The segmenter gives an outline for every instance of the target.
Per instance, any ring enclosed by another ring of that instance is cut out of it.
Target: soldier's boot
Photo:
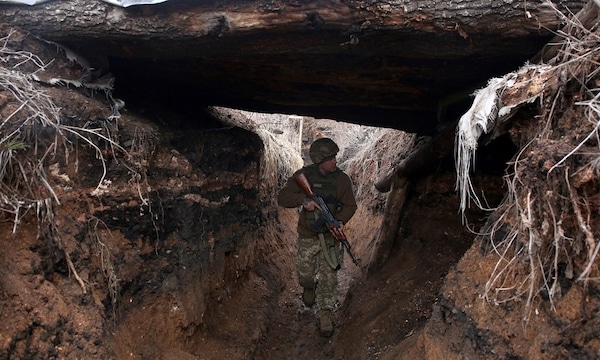
[[[311,307],[315,302],[315,291],[314,287],[312,288],[304,288],[303,292],[302,299],[304,303],[307,307]]]
[[[334,329],[333,326],[332,315],[330,310],[322,310],[320,313],[320,335],[327,338],[331,337],[333,334]]]

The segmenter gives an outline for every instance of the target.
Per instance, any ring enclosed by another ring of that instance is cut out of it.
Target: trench
[[[319,337],[315,309],[305,307],[300,300],[300,290],[294,273],[295,211],[278,208],[272,200],[278,187],[271,172],[265,170],[267,147],[258,134],[210,115],[203,95],[177,81],[154,88],[113,63],[118,91],[114,94],[127,100],[127,115],[139,116],[156,124],[160,139],[155,150],[155,162],[148,170],[150,204],[141,204],[128,192],[115,191],[89,207],[94,213],[86,214],[87,206],[77,203],[66,217],[73,221],[61,229],[72,241],[83,244],[69,253],[88,279],[83,296],[72,278],[68,260],[59,256],[44,263],[26,257],[21,270],[29,279],[36,291],[45,286],[45,295],[65,290],[65,297],[41,295],[39,303],[55,309],[48,318],[40,318],[35,305],[25,305],[20,312],[31,313],[29,317],[11,317],[25,329],[3,346],[28,358],[44,354],[55,357],[67,348],[66,354],[99,354],[100,358],[169,359],[271,359],[275,358],[392,359],[410,357],[435,306],[444,309],[436,315],[453,312],[452,303],[437,297],[447,274],[473,245],[474,234],[467,230],[480,228],[488,214],[470,208],[464,220],[459,214],[452,155],[449,151],[430,160],[425,171],[404,179],[405,193],[400,204],[389,194],[369,192],[359,201],[360,212],[347,227],[356,255],[363,260],[361,267],[346,266],[340,273],[340,295],[335,318],[336,328],[333,338]],[[493,208],[504,196],[503,178],[506,162],[514,156],[515,147],[505,135],[480,148],[473,178],[476,193],[486,188],[486,202]],[[83,229],[72,224],[88,220],[87,215],[102,222],[112,233],[105,239],[118,275],[118,308],[103,266],[93,263],[98,260]],[[484,336],[472,324],[456,333],[475,342],[476,347],[486,346]],[[93,154],[82,155],[91,173],[82,175],[82,185],[95,186],[93,179],[103,170],[92,166]],[[26,249],[46,257],[53,247],[32,235]],[[462,103],[453,103],[443,115],[445,124],[466,110]],[[123,181],[127,173],[111,162],[110,175]],[[386,224],[383,219],[392,211],[398,211],[399,217]],[[384,259],[373,268],[374,254],[380,254],[385,246]],[[384,232],[393,235],[387,244],[380,243]],[[88,311],[89,318],[76,311],[66,316],[71,309]],[[18,295],[20,288],[8,289],[4,282],[3,287]],[[316,124],[315,129],[322,133],[326,128]]]
[[[194,100],[192,89],[172,88],[171,95],[159,100],[115,68],[113,72],[125,91],[114,95],[129,99],[128,109],[150,119],[169,137],[166,145],[177,151],[199,173],[211,178],[212,187],[190,187],[185,190],[215,205],[194,202],[167,188],[156,193],[165,214],[159,237],[163,242],[159,250],[145,254],[143,275],[124,283],[121,297],[134,300],[122,305],[113,345],[117,358],[217,359],[228,358],[275,359],[344,358],[371,359],[394,355],[428,319],[445,275],[471,245],[474,237],[465,227],[458,212],[452,154],[437,159],[428,172],[411,179],[401,217],[394,225],[396,234],[387,261],[376,269],[370,269],[370,258],[377,252],[387,195],[373,192],[371,198],[359,200],[359,212],[347,227],[355,242],[354,250],[362,260],[361,267],[354,267],[348,260],[340,275],[340,294],[335,318],[336,328],[333,338],[319,337],[315,309],[304,307],[294,270],[295,237],[295,210],[277,208],[274,199],[277,183],[222,181],[222,175],[244,178],[260,177],[264,145],[256,134],[224,123],[206,112],[202,101]],[[479,151],[477,185],[498,191],[487,194],[490,204],[498,203],[503,195],[501,179],[506,161],[513,155],[514,147],[507,138],[501,138]],[[140,237],[152,241],[152,224],[138,224],[124,235],[132,240]],[[473,227],[482,226],[486,214],[471,210],[467,215]],[[176,174],[155,168],[152,175],[166,181]],[[107,212],[99,215],[107,220],[124,216]],[[219,206],[219,201],[227,197],[229,201]],[[305,140],[314,136],[303,134]]]

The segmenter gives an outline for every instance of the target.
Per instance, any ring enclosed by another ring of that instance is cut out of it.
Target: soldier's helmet
[[[309,154],[310,158],[314,164],[319,164],[325,160],[335,155],[339,152],[339,148],[335,142],[329,138],[321,138],[314,141],[311,145],[309,150]]]

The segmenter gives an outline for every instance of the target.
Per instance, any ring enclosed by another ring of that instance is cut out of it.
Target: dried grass
[[[320,137],[331,137],[342,150],[338,157],[338,166],[349,174],[353,180],[357,201],[364,201],[367,207],[382,209],[386,197],[374,188],[374,184],[380,174],[389,170],[403,159],[413,146],[416,135],[392,129],[371,127],[332,120],[281,114],[264,114],[224,108],[214,107],[211,112],[218,118],[230,125],[241,127],[257,134],[265,145],[265,154],[261,165],[263,181],[278,188],[282,186],[290,175],[310,161],[307,157],[307,149],[313,140]]]
[[[357,200],[368,207],[382,208],[385,199],[385,195],[376,190],[374,185],[380,175],[389,171],[404,159],[414,145],[415,135],[394,129],[373,127],[347,123],[324,119],[310,119],[305,122],[306,132],[332,138],[341,149],[338,159],[338,166],[349,174],[352,179]],[[378,201],[379,205],[373,203]]]
[[[347,146],[340,167],[350,174],[354,183],[357,200],[367,202],[371,199],[385,196],[376,190],[374,185],[380,175],[389,171],[403,159],[404,159],[414,145],[415,135],[392,129],[364,127],[359,133],[364,135],[360,140]]]
[[[48,66],[35,54],[25,51],[15,50],[12,45],[12,37],[17,36],[15,31],[10,31],[6,36],[0,39],[0,107],[2,114],[0,121],[0,212],[11,214],[13,219],[13,233],[17,229],[24,215],[33,210],[38,219],[39,230],[37,235],[48,238],[64,255],[69,268],[85,293],[87,288],[79,276],[71,259],[60,230],[55,219],[54,203],[61,204],[53,183],[46,172],[50,165],[59,162],[68,163],[70,152],[80,144],[94,150],[104,170],[96,188],[96,192],[105,184],[106,162],[100,143],[110,148],[113,155],[117,152],[125,152],[114,139],[115,134],[109,130],[118,119],[118,109],[113,109],[113,115],[100,124],[96,121],[88,122],[81,126],[70,124],[45,90],[36,83],[39,79],[37,74],[43,72]]]
[[[94,217],[93,217],[88,220],[88,228],[87,235],[92,244],[96,245],[101,268],[106,281],[110,299],[111,299],[113,318],[115,317],[118,304],[120,291],[119,280],[112,260],[110,251],[104,238],[111,236],[111,232],[104,222]]]
[[[270,114],[251,112],[218,107],[213,107],[211,111],[213,115],[230,125],[237,126],[257,134],[264,143],[264,155],[261,162],[261,179],[267,187],[280,188],[292,173],[304,165],[301,156],[301,149],[303,118],[298,116],[281,114]]]
[[[104,129],[73,126],[63,122],[60,110],[54,103],[50,96],[35,84],[35,73],[43,70],[47,65],[37,56],[29,52],[13,50],[10,46],[10,39],[15,32],[11,32],[0,40],[0,93],[6,110],[12,107],[11,113],[0,120],[0,206],[0,211],[13,214],[15,230],[25,212],[44,203],[44,199],[50,197],[60,205],[59,199],[45,172],[49,161],[62,151],[67,160],[75,138],[94,148],[104,168],[104,174],[99,181],[99,187],[106,173],[106,161],[101,150],[97,144],[102,141],[114,148],[121,148]],[[24,72],[32,67],[36,70]]]
[[[597,75],[600,61],[600,36],[594,31],[587,30],[573,20],[570,25],[579,29],[564,36],[564,45],[551,67],[540,64],[537,72],[524,71],[510,78],[513,83],[499,89],[496,94],[500,100],[504,91],[538,81],[543,75],[543,88],[535,98],[540,100],[540,115],[519,123],[519,130],[512,133],[514,139],[518,139],[522,145],[518,153],[511,162],[509,173],[505,177],[508,190],[503,203],[495,210],[482,233],[483,241],[498,259],[495,267],[486,285],[482,297],[494,305],[514,301],[523,301],[524,307],[523,319],[526,326],[537,301],[545,299],[554,307],[568,283],[579,282],[586,286],[591,281],[597,282],[600,278],[598,263],[600,224],[594,220],[599,202],[598,192],[600,180],[596,165],[600,156],[600,80]],[[474,203],[482,209],[481,202],[473,192],[468,177],[468,167],[472,154],[457,158],[457,170],[461,178],[457,183],[462,199],[475,199]],[[490,131],[486,123],[482,127],[473,121],[472,125]],[[457,139],[468,132],[459,128]],[[501,117],[492,115],[491,120],[497,123]]]

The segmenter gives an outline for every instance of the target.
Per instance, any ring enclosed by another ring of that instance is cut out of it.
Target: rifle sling
[[[330,254],[329,247],[328,247],[323,233],[319,232],[318,235],[320,241],[321,247],[321,249],[326,261],[331,268],[335,270],[337,270],[341,267],[339,262],[337,256],[334,255],[332,259],[332,254]],[[316,211],[315,213],[315,219],[317,216]]]

